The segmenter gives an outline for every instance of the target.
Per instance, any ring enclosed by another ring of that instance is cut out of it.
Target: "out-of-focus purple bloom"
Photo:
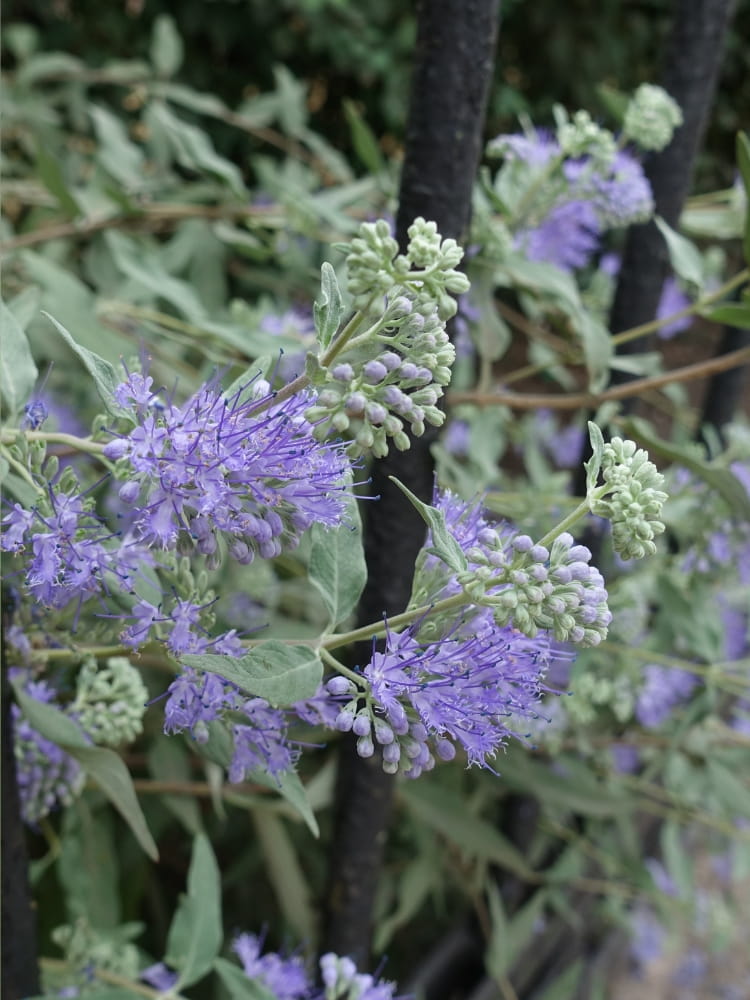
[[[456,457],[464,457],[469,454],[470,446],[470,426],[468,422],[460,419],[454,419],[449,422],[446,432],[443,437],[443,444],[447,452]]]
[[[325,684],[321,684],[313,697],[296,703],[292,707],[293,712],[303,721],[313,726],[322,725],[331,729],[335,728],[336,719],[341,709],[343,701],[348,699],[340,695],[333,694]]]
[[[655,858],[648,858],[645,862],[645,866],[649,873],[657,889],[662,893],[669,896],[678,896],[678,890],[672,878],[667,871],[662,862]]]
[[[686,700],[692,693],[698,684],[696,676],[683,669],[667,667],[657,664],[651,664],[644,667],[643,673],[644,683],[637,699],[635,714],[640,724],[647,728],[654,728],[662,724],[670,715],[675,707]]]
[[[244,591],[235,591],[222,598],[221,606],[224,619],[232,626],[240,630],[245,631],[261,624],[264,619],[264,607]]]
[[[654,204],[651,188],[639,161],[625,150],[620,150],[616,155],[611,167],[603,174],[589,172],[581,178],[584,191],[590,184],[592,189],[592,199],[603,228],[614,228],[627,226],[635,222],[645,221],[653,214]]]
[[[520,162],[538,168],[545,167],[554,157],[558,156],[560,151],[558,142],[547,129],[537,129],[532,133],[499,135],[491,141],[490,146],[492,150],[505,155],[506,159]]]
[[[738,700],[733,709],[732,718],[730,725],[737,732],[750,738],[750,699],[745,698]]]
[[[307,351],[314,346],[316,339],[316,332],[313,319],[309,311],[294,307],[280,314],[268,314],[260,321],[260,330],[274,337],[281,338],[286,342],[290,341],[300,345],[298,350],[288,350],[281,354],[275,370],[275,378],[287,383],[304,371]]]
[[[40,819],[61,806],[70,804],[81,791],[85,782],[85,774],[76,760],[36,730],[24,716],[18,705],[11,705],[11,713],[16,771],[22,817],[27,824],[36,825]],[[50,704],[55,701],[56,691],[45,681],[26,680],[23,686],[25,693],[41,703]],[[22,678],[23,672],[14,674]]]
[[[560,428],[551,410],[541,409],[534,415],[534,437],[542,446],[545,452],[559,469],[576,467],[581,460],[583,445],[585,434],[582,428],[573,423]]]
[[[283,958],[276,953],[261,954],[263,945],[262,940],[253,934],[244,933],[237,936],[232,945],[232,949],[239,959],[246,975],[255,980],[271,991],[276,1000],[299,1000],[310,995],[313,985],[309,979],[302,959],[298,956]]]
[[[700,950],[693,949],[682,958],[672,977],[672,982],[677,986],[683,989],[695,989],[703,984],[708,973],[709,967],[708,959],[705,953]]]
[[[9,627],[5,633],[5,639],[8,645],[16,650],[23,662],[27,663],[31,660],[32,650],[31,642],[20,625],[14,624]]]
[[[524,224],[515,235],[515,243],[531,260],[549,262],[569,272],[587,266],[598,248],[601,235],[608,229],[626,226],[649,218],[653,212],[653,199],[649,183],[638,160],[622,149],[608,166],[602,167],[586,157],[565,160],[562,165],[562,174],[566,182],[566,189],[555,194],[553,202],[544,209],[543,216],[531,209],[532,222]],[[538,132],[537,136],[501,136],[492,144],[510,160],[525,162],[533,169],[543,170],[560,151],[556,140]],[[539,197],[545,197],[543,188]]]
[[[454,343],[457,359],[464,358],[472,358],[476,352],[470,329],[470,324],[478,322],[481,316],[480,309],[472,303],[470,296],[466,293],[458,297],[458,310],[454,320]]]
[[[48,415],[48,410],[44,401],[40,398],[34,398],[24,405],[24,414],[20,425],[23,429],[36,430],[44,423]]]
[[[162,962],[158,962],[143,970],[140,974],[140,979],[157,990],[164,992],[171,990],[174,986],[178,979],[178,973],[171,970]]]
[[[750,462],[735,461],[730,464],[730,469],[734,476],[739,479],[748,494],[750,494]]]
[[[640,761],[640,757],[638,748],[632,744],[616,743],[611,745],[610,749],[613,765],[616,771],[623,774],[631,774],[636,772],[639,766]]]
[[[726,599],[720,594],[717,599],[719,606],[724,638],[723,658],[727,661],[742,659],[750,649],[750,632],[747,612],[728,603]]]
[[[182,406],[168,404],[158,411],[136,402],[138,425],[127,436],[113,439],[104,450],[111,460],[127,459],[132,467],[131,481],[140,484],[139,492],[126,496],[136,510],[135,526],[139,537],[150,545],[172,550],[180,541],[191,541],[198,551],[212,557],[217,551],[217,533],[227,537],[230,556],[246,564],[257,554],[269,558],[297,545],[302,534],[315,522],[328,526],[340,525],[346,509],[345,487],[350,467],[342,442],[318,443],[304,415],[314,398],[311,393],[300,393],[275,406],[264,382],[243,388],[228,399],[209,382]],[[133,374],[123,386],[133,383]]]
[[[575,199],[555,206],[537,226],[522,229],[516,234],[515,244],[531,260],[551,263],[566,271],[570,271],[585,267],[598,247],[601,228],[595,206],[589,201]]]
[[[656,318],[660,320],[680,311],[687,307],[691,304],[689,299],[673,276],[668,276],[665,280],[657,310]],[[684,316],[662,326],[658,330],[659,337],[663,339],[670,339],[677,334],[690,328],[692,324],[692,316]]]
[[[631,933],[630,952],[631,956],[638,966],[643,967],[662,956],[664,948],[666,935],[664,927],[649,908],[640,907],[631,914]]]
[[[619,254],[613,252],[609,252],[602,255],[599,262],[599,270],[609,277],[616,277],[621,267],[621,258]]]

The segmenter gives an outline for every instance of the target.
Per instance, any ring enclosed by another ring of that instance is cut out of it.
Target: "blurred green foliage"
[[[394,0],[188,0],[177,5],[166,0],[125,0],[103,5],[92,0],[11,0],[4,9],[6,26],[20,21],[38,28],[46,50],[66,51],[97,67],[113,59],[147,59],[155,20],[164,13],[174,17],[189,56],[176,79],[198,90],[209,90],[231,104],[271,88],[279,63],[310,85],[308,100],[312,126],[346,154],[351,141],[341,102],[353,99],[388,152],[398,144],[403,133],[411,58],[415,39],[415,4]],[[574,0],[562,8],[553,0],[504,0],[496,77],[489,105],[487,135],[514,130],[518,112],[527,112],[537,122],[548,120],[555,100],[569,107],[593,107],[592,98],[601,83],[629,92],[642,81],[658,79],[659,59],[674,4],[666,0]],[[699,171],[708,188],[731,183],[734,169],[733,141],[750,101],[750,1],[740,0],[729,40],[714,116]]]

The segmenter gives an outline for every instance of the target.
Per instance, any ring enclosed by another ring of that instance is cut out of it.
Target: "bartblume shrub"
[[[87,146],[67,143],[68,114],[91,81],[41,77],[64,125],[29,115],[14,119],[28,141],[13,153],[18,177],[37,176],[28,154],[41,135],[65,157],[59,207],[39,206],[36,225],[73,211],[69,233],[48,250],[11,246],[3,324],[12,362],[3,372],[4,571],[14,611],[6,642],[13,667],[15,752],[25,820],[51,847],[42,895],[64,897],[68,922],[43,937],[64,950],[64,964],[45,964],[46,989],[91,991],[114,975],[143,990],[180,992],[210,975],[231,989],[317,999],[313,964],[283,944],[283,933],[312,952],[318,927],[309,901],[319,882],[318,818],[331,800],[331,745],[351,731],[361,756],[374,758],[399,784],[398,838],[383,876],[374,943],[412,969],[405,922],[425,915],[435,895],[463,899],[474,884],[489,907],[488,967],[504,969],[505,916],[487,866],[502,865],[533,886],[527,915],[549,915],[547,876],[571,895],[586,882],[597,846],[602,847],[605,919],[627,922],[627,901],[639,893],[631,870],[638,808],[663,808],[662,852],[682,902],[692,897],[683,862],[692,850],[682,819],[734,838],[738,872],[747,803],[737,782],[747,724],[747,599],[735,568],[745,565],[747,433],[737,426],[724,456],[660,439],[643,423],[622,426],[612,405],[601,408],[594,426],[586,496],[571,497],[568,483],[587,430],[544,413],[519,418],[495,380],[512,332],[496,293],[512,289],[530,329],[529,361],[569,391],[569,361],[585,363],[590,393],[603,389],[615,360],[606,320],[624,227],[651,217],[654,205],[638,152],[666,142],[679,117],[663,92],[641,89],[626,110],[619,135],[583,113],[557,111],[554,131],[531,126],[489,144],[494,159],[477,188],[469,259],[430,222],[416,219],[402,255],[384,218],[392,207],[390,174],[357,181],[325,141],[298,127],[288,138],[311,155],[273,162],[253,157],[257,190],[183,111],[229,121],[227,109],[186,88],[174,90],[163,65],[121,104],[96,93]],[[427,524],[409,605],[404,613],[354,630],[350,619],[366,579],[358,509],[367,503],[367,461],[446,421],[446,434],[435,448],[439,478],[430,506],[410,496]],[[169,823],[194,841],[187,883],[161,940],[149,926],[143,952],[122,884],[145,885],[155,871],[115,834],[109,802],[153,860]],[[722,262],[664,229],[679,285],[666,286],[660,329],[683,323],[721,297]],[[494,822],[510,791],[535,800],[541,809],[531,864],[505,841]],[[350,957],[325,955],[319,967],[326,997],[391,997],[395,988],[359,972]],[[267,107],[284,108],[277,125],[307,120],[303,89],[282,72]],[[72,413],[56,401],[74,358],[87,372]],[[601,558],[572,537],[582,527],[604,533]],[[226,816],[229,810],[252,816],[255,838]],[[333,232],[338,240],[336,267],[319,259]],[[33,72],[16,83],[26,102],[38,89]],[[514,451],[527,480],[499,470]],[[348,650],[362,638],[372,644],[356,666]],[[725,198],[719,216],[727,224],[743,214]],[[34,356],[56,363],[38,384]],[[252,868],[252,905],[237,892]],[[475,391],[496,401],[454,403]],[[560,858],[560,872],[544,869],[546,854]],[[643,449],[658,455],[667,486]],[[320,270],[315,304],[308,276]],[[445,328],[455,315],[455,348]],[[448,814],[463,816],[458,837]],[[655,360],[633,360],[648,374]]]

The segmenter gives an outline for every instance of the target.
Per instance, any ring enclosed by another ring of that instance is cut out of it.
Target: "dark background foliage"
[[[401,0],[276,0],[187,0],[178,4],[164,0],[127,0],[103,5],[92,0],[58,0],[52,3],[11,0],[4,12],[6,24],[19,20],[39,27],[48,50],[59,49],[85,59],[91,67],[116,59],[147,57],[154,19],[163,12],[175,17],[188,54],[178,78],[198,90],[211,91],[231,104],[272,86],[274,65],[283,64],[310,86],[309,101],[313,126],[349,155],[350,133],[340,108],[344,99],[355,100],[386,150],[401,146],[415,34],[415,3]],[[603,84],[627,91],[659,74],[659,55],[670,18],[670,0],[575,0],[562,8],[555,0],[508,0],[502,5],[496,76],[488,107],[487,134],[514,129],[518,112],[528,112],[536,122],[549,119],[553,103],[596,109],[596,89]],[[699,162],[698,189],[731,182],[734,167],[733,138],[750,104],[750,2],[740,0],[728,43],[719,91],[705,153]]]

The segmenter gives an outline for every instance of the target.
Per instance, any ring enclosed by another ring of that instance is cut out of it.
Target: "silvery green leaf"
[[[321,290],[320,299],[315,301],[313,308],[314,320],[319,342],[323,349],[327,348],[338,328],[343,312],[343,304],[341,294],[334,269],[330,263],[324,262],[321,267]]]
[[[654,221],[665,239],[669,253],[670,261],[675,272],[682,280],[701,288],[704,278],[704,265],[702,257],[695,245],[680,234],[676,232],[659,216],[655,216]]]
[[[252,979],[237,965],[223,958],[216,958],[213,967],[231,1000],[276,1000],[276,995],[256,979]]]
[[[156,18],[152,34],[150,53],[151,61],[158,75],[162,77],[171,77],[178,71],[183,59],[183,44],[176,27],[174,19],[168,15],[161,15]]]
[[[221,882],[219,870],[208,838],[202,833],[194,838],[192,856],[188,876],[187,894],[182,897],[169,929],[165,962],[180,973],[174,987],[175,991],[191,985],[201,979],[212,967],[221,947],[223,936],[221,904]]]
[[[352,496],[349,501],[344,523],[336,528],[328,529],[315,523],[311,529],[312,546],[309,565],[309,579],[321,594],[328,610],[332,628],[346,619],[356,606],[365,584],[367,576],[362,539],[361,521],[356,499]]]
[[[604,445],[604,441],[602,433],[599,427],[590,420],[588,426],[589,434],[592,450],[592,455],[588,462],[584,464],[587,474],[587,493],[591,493],[596,487],[600,471]]]
[[[21,409],[31,395],[38,374],[25,333],[15,316],[4,302],[0,301],[0,338],[2,342],[2,352],[0,352],[0,393],[4,408],[9,416],[13,417],[20,413]]]
[[[242,658],[213,654],[187,654],[180,657],[180,661],[196,669],[215,673],[252,695],[263,698],[276,707],[285,707],[314,696],[322,679],[323,667],[316,651],[309,646],[288,644],[272,639],[253,648]]]
[[[126,419],[132,422],[132,415],[117,403],[114,395],[114,391],[120,381],[113,366],[107,361],[91,351],[77,344],[68,330],[48,313],[42,313],[51,321],[59,333],[81,360],[93,379],[100,397],[108,411],[114,416]]]
[[[430,530],[432,538],[431,550],[443,560],[449,568],[457,572],[461,572],[467,569],[468,564],[465,556],[459,544],[449,531],[446,524],[444,514],[440,511],[423,502],[417,497],[395,477],[389,476],[395,484],[407,497],[420,514]]]
[[[149,831],[134,789],[130,774],[122,759],[114,751],[89,744],[74,721],[52,705],[40,702],[26,694],[19,685],[14,685],[16,697],[23,713],[34,728],[77,760],[86,773],[94,780],[123,817],[144,850],[153,860],[158,860],[158,850]]]

